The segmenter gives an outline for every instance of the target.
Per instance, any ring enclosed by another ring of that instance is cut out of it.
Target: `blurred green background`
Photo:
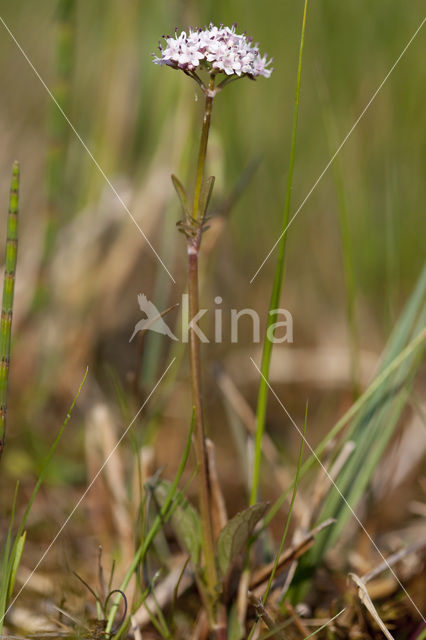
[[[185,76],[153,65],[150,60],[161,34],[191,25],[237,21],[240,30],[247,30],[274,59],[274,72],[269,81],[239,82],[217,98],[213,120],[218,193],[229,193],[249,159],[260,155],[260,167],[233,212],[226,248],[242,282],[252,276],[279,233],[291,127],[297,53],[302,7],[301,2],[153,2],[94,0],[76,3],[75,28],[75,56],[69,117],[112,182],[124,179],[133,187],[143,182],[168,125],[170,153],[185,166],[183,178],[191,177],[201,105],[193,99],[197,90]],[[421,31],[338,157],[346,195],[358,288],[364,302],[373,310],[379,326],[389,326],[402,296],[407,293],[424,259],[424,209],[426,129],[424,125],[425,33]],[[292,211],[296,209],[424,17],[422,2],[412,1],[408,12],[406,4],[393,0],[380,3],[321,0],[309,4]],[[43,177],[47,141],[46,126],[49,97],[2,25],[0,42],[2,94],[0,112],[3,143],[1,153],[1,197],[7,202],[8,168],[15,157],[22,162],[22,255],[28,245],[34,246],[42,231]],[[288,280],[296,284],[307,311],[314,295],[340,313],[342,292],[336,194],[333,172],[329,171],[304,207],[289,234]],[[49,87],[54,84],[55,2],[0,2],[2,16]],[[78,141],[70,133],[63,207],[75,217],[105,189],[105,183]],[[170,122],[178,104],[182,107],[185,149],[175,149],[180,122]],[[266,304],[273,263],[271,259],[257,283]],[[324,122],[324,101],[320,95],[326,96],[335,129],[328,143]],[[297,305],[299,296],[293,296],[292,305]]]
[[[65,127],[66,146],[56,204],[58,223],[57,236],[48,269],[49,303],[36,313],[32,305],[43,244],[47,195],[46,164],[57,124],[49,95],[5,28],[0,24],[0,210],[0,229],[5,229],[11,163],[17,158],[21,164],[21,228],[12,360],[8,445],[15,453],[5,465],[13,477],[31,470],[51,440],[50,431],[64,415],[87,363],[91,368],[92,384],[86,393],[81,417],[95,399],[116,396],[110,373],[123,390],[120,414],[131,416],[162,371],[168,345],[150,336],[143,349],[127,342],[139,315],[135,296],[142,290],[162,308],[177,301],[185,285],[184,242],[174,229],[179,212],[169,177],[173,170],[187,184],[192,184],[203,102],[197,88],[184,74],[151,63],[160,36],[188,26],[237,22],[274,59],[272,79],[243,80],[232,85],[215,99],[208,170],[217,177],[212,209],[220,209],[252,161],[259,164],[233,208],[225,228],[216,228],[218,239],[206,260],[208,281],[203,287],[201,304],[212,305],[213,295],[222,295],[225,308],[255,307],[265,318],[276,255],[271,257],[252,285],[249,281],[280,234],[291,132],[302,2],[223,0],[205,1],[75,0],[70,21],[71,63],[69,95],[65,110],[75,128],[177,280],[175,288],[73,132]],[[421,30],[340,153],[290,228],[283,304],[294,316],[295,347],[326,345],[347,347],[346,298],[339,221],[339,202],[346,202],[356,293],[356,315],[360,348],[378,354],[425,260],[426,143],[425,108],[426,67],[425,63],[426,29]],[[349,0],[313,0],[308,9],[292,207],[294,213],[424,18],[424,2]],[[0,14],[48,87],[61,94],[58,78],[58,1],[0,0]],[[58,460],[56,481],[83,480],[85,473],[80,457],[83,436],[77,427]],[[212,346],[206,357],[211,364],[241,349],[252,352],[248,333],[242,344]],[[214,392],[209,392],[210,414],[214,414]]]

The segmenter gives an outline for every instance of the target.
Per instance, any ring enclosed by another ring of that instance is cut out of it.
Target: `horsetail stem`
[[[18,237],[18,215],[19,193],[19,165],[16,161],[13,166],[12,171],[7,228],[6,253],[0,331],[0,454],[0,458],[4,447],[6,431],[7,393],[10,358],[11,332],[17,253]]]

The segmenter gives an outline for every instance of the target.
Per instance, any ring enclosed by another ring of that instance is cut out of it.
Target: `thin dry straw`
[[[18,218],[19,196],[19,180],[20,174],[19,165],[16,161],[13,166],[12,171],[7,228],[6,255],[0,330],[0,354],[1,358],[0,369],[0,458],[4,448],[6,431],[7,395],[10,360],[11,332],[17,255],[18,241]]]

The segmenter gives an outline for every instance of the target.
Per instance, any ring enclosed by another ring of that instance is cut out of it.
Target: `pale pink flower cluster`
[[[236,24],[229,28],[222,25],[218,27],[211,24],[207,28],[194,31],[190,28],[189,33],[183,31],[173,37],[165,36],[166,47],[159,46],[161,55],[154,58],[154,63],[192,72],[203,66],[208,69],[219,72],[223,72],[228,76],[235,75],[239,76],[246,75],[252,78],[259,76],[270,77],[273,69],[267,68],[273,60],[267,60],[267,56],[261,56],[258,47],[244,34],[236,34]]]

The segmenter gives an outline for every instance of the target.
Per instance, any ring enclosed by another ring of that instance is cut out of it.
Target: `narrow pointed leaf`
[[[199,211],[200,219],[204,220],[210,200],[215,180],[215,176],[211,176],[205,180],[202,186],[200,195],[199,204]]]
[[[176,491],[173,502],[171,506],[171,514],[169,521],[172,528],[181,547],[188,552],[193,563],[194,567],[199,567],[201,556],[201,526],[199,517],[196,511],[190,504],[182,492]],[[154,495],[161,508],[162,507],[170,491],[170,483],[160,480],[156,485],[154,489]]]
[[[184,214],[186,218],[191,218],[191,214],[188,197],[187,193],[183,185],[177,177],[176,175],[172,174],[171,177],[174,187],[178,196],[183,209]]]
[[[309,586],[305,579],[322,560],[325,554],[338,540],[345,525],[367,489],[375,471],[396,429],[410,393],[415,375],[421,363],[426,336],[426,267],[424,267],[412,294],[393,330],[383,354],[376,378],[380,385],[371,384],[370,389],[374,389],[373,393],[365,392],[355,404],[360,403],[357,411],[341,442],[342,447],[349,439],[356,444],[355,449],[336,478],[336,486],[340,489],[330,491],[325,498],[319,517],[320,519],[332,517],[336,524],[328,531],[322,532],[318,537],[316,545],[303,558],[293,581],[294,585],[298,585],[291,595],[293,601],[296,602],[303,598]],[[326,437],[335,437],[341,422],[343,427],[345,422],[339,421]],[[389,375],[382,377],[387,368],[391,368],[393,362],[399,362]],[[317,457],[324,449],[324,440],[316,450]],[[406,348],[408,355],[400,360]],[[340,449],[336,449],[337,456]]]
[[[344,441],[350,439],[356,443],[356,449],[337,477],[337,484],[347,501],[354,509],[364,493],[379,462],[396,428],[410,392],[414,376],[421,362],[421,353],[413,353],[405,362],[400,365],[393,375],[382,384],[360,412],[346,433]],[[379,372],[396,357],[411,339],[421,334],[426,324],[426,268],[424,268],[416,286],[390,338],[383,355]],[[338,521],[333,529],[320,537],[316,550],[317,562],[327,548],[335,542],[350,515],[349,509],[338,492],[333,491],[328,496],[324,504],[321,517],[333,517]]]
[[[19,537],[16,545],[10,573],[9,585],[8,586],[7,601],[10,601],[15,583],[17,573],[20,563],[24,547],[26,536],[26,531]]]
[[[9,520],[9,525],[6,540],[3,546],[2,556],[0,560],[0,635],[2,632],[5,612],[7,608],[11,566],[11,558],[13,554],[12,539],[12,532],[14,524],[19,482],[17,483],[12,504],[11,513]]]
[[[217,544],[218,565],[223,578],[226,576],[234,561],[238,555],[243,550],[249,539],[256,525],[264,515],[268,507],[268,503],[258,503],[236,514],[226,525],[219,534]]]

